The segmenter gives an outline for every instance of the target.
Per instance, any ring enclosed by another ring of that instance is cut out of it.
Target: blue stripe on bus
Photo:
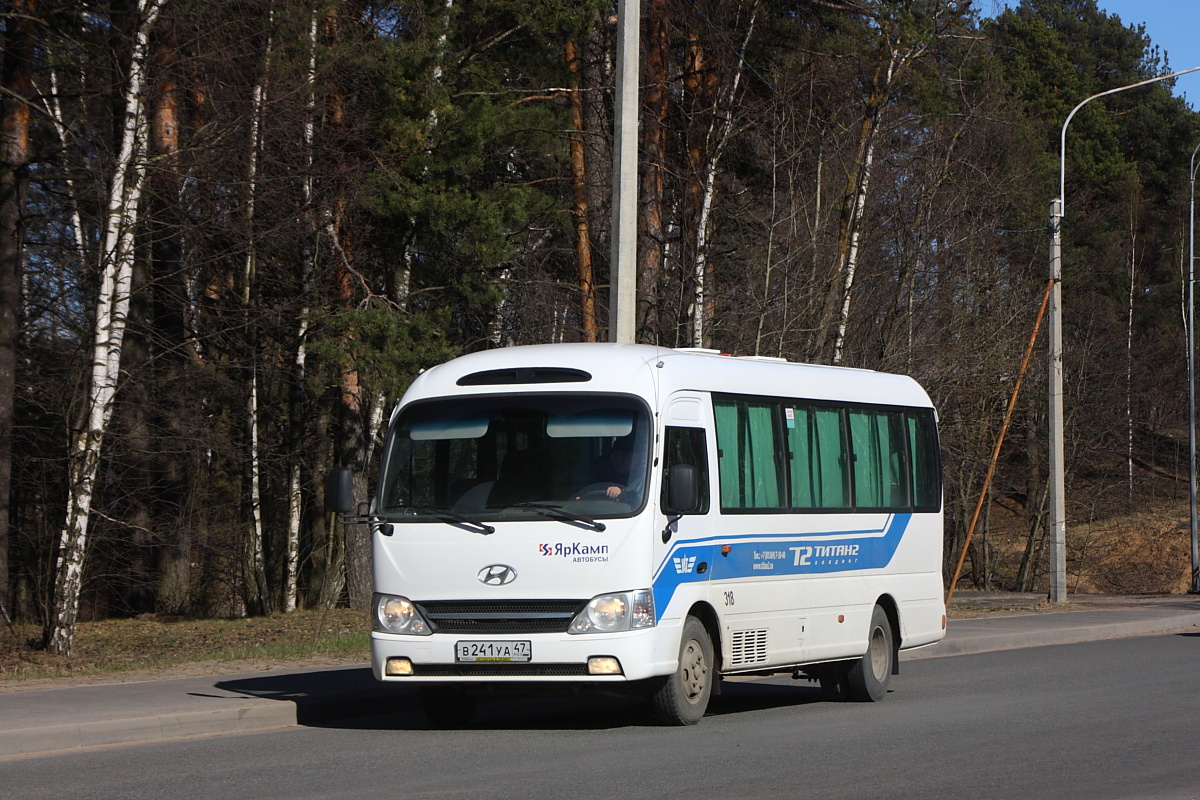
[[[911,519],[911,514],[891,514],[881,529],[869,531],[836,531],[799,534],[751,534],[714,537],[677,543],[660,566],[653,583],[656,618],[660,619],[678,587],[685,583],[754,577],[789,576],[879,569],[887,566],[894,555]],[[730,553],[721,556],[720,545],[730,545]],[[703,574],[697,570],[705,564]]]

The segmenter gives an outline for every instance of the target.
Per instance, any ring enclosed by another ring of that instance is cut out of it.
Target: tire
[[[716,678],[713,644],[706,628],[696,617],[688,616],[683,627],[679,655],[679,665],[674,673],[666,678],[652,696],[655,712],[659,721],[666,725],[682,726],[697,724],[705,714]]]
[[[886,696],[894,666],[895,650],[892,626],[887,614],[881,606],[876,605],[872,614],[867,651],[862,658],[853,663],[846,677],[849,699],[859,702],[878,702]]]
[[[449,685],[430,685],[420,687],[419,694],[422,708],[431,725],[435,728],[443,729],[461,727],[469,723],[478,705],[478,699],[457,686]]]
[[[840,662],[824,666],[821,670],[815,673],[821,689],[823,698],[828,701],[841,702],[849,699],[848,673],[852,663]]]

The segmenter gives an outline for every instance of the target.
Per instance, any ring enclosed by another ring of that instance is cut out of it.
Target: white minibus
[[[437,726],[465,723],[482,693],[558,684],[560,689],[644,693],[665,724],[693,724],[701,719],[723,676],[786,673],[816,681],[832,697],[873,702],[884,697],[902,651],[934,644],[944,636],[942,487],[935,412],[925,391],[907,376],[634,344],[559,344],[506,348],[467,355],[425,371],[412,384],[392,415],[376,495],[356,518],[373,530],[372,664],[378,680],[419,686],[424,711]],[[326,490],[330,508],[344,515],[354,508],[349,471],[336,467]]]

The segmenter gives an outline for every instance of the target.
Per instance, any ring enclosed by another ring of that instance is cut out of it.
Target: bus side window
[[[850,502],[848,463],[840,410],[831,407],[796,405],[785,409],[786,422],[790,454],[791,496],[792,508],[799,510],[830,509],[849,510]]]
[[[904,449],[906,438],[900,413],[871,409],[851,409],[849,413],[851,440],[854,457],[854,481],[855,507],[861,509],[902,510],[910,508],[909,493],[910,483],[907,472],[908,456]]]
[[[714,398],[714,413],[717,441],[720,454],[718,465],[721,507],[722,511],[752,511],[785,509],[787,505],[786,489],[783,483],[784,465],[781,458],[784,449],[777,422],[778,405],[771,401]]]
[[[704,514],[709,510],[709,476],[705,434],[705,430],[701,428],[667,427],[665,433],[662,488],[660,502],[661,507],[669,513],[668,492],[668,477],[673,466],[683,464],[695,467],[698,475],[699,505],[695,513]]]
[[[932,411],[921,410],[906,413],[907,421],[911,470],[913,485],[912,489],[913,503],[918,511],[940,511],[942,498],[939,451],[935,420]]]

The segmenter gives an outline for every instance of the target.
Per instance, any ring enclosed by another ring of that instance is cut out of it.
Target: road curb
[[[1081,612],[1057,612],[1046,615],[1028,615],[999,618],[956,620],[950,621],[947,638],[935,646],[901,654],[904,660],[974,654],[1029,647],[1074,644],[1103,640],[1165,633],[1200,627],[1200,612],[1180,612],[1148,616],[1142,611],[1114,611],[1106,613],[1110,616],[1128,616],[1128,619],[1108,619],[1101,623],[1081,618],[1078,624],[1070,625],[1070,618]],[[1053,620],[1043,618],[1051,616],[1058,618]]]

